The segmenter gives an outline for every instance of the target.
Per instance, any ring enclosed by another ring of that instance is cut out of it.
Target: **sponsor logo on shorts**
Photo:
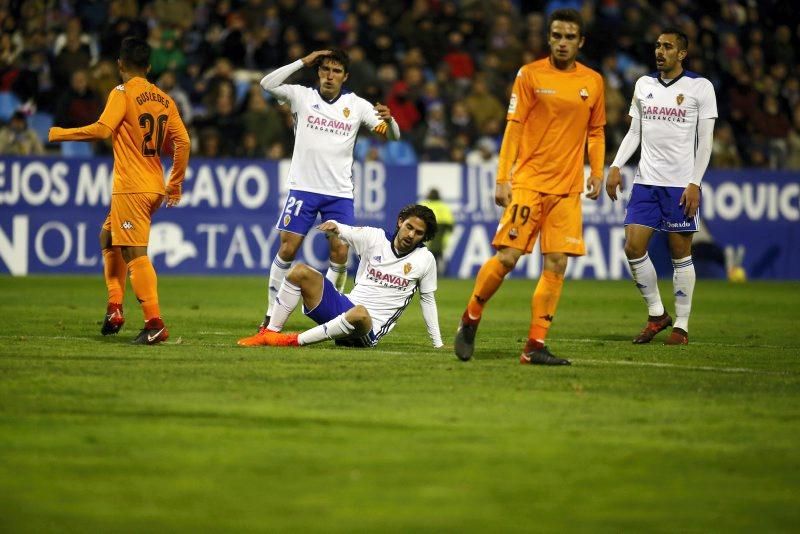
[[[565,237],[565,241],[568,243],[577,244],[579,244],[583,241],[579,238],[571,237]]]
[[[509,232],[509,238],[512,240],[516,239],[518,236],[518,229],[516,228],[512,228]]]
[[[681,222],[668,222],[666,223],[667,227],[672,228],[688,228],[692,226],[692,223],[688,221],[683,221]]]
[[[127,220],[122,223],[121,228],[124,230],[130,230],[134,228],[133,223],[128,220]]]

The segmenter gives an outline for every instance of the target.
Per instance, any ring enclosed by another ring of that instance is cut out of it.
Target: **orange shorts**
[[[511,203],[505,209],[492,243],[495,248],[509,247],[521,250],[527,254],[531,253],[537,237],[541,231],[541,253],[562,253],[574,256],[581,256],[586,254],[582,234],[581,193],[565,195],[548,194],[530,190],[516,189],[512,191]]]
[[[111,232],[113,246],[148,246],[151,221],[152,216],[159,208],[163,202],[165,196],[157,193],[121,193],[112,195],[110,210],[101,228]]]

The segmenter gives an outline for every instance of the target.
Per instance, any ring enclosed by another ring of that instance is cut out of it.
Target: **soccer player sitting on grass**
[[[293,346],[306,345],[332,339],[339,345],[354,347],[374,347],[381,338],[390,332],[418,289],[424,318],[430,338],[435,348],[442,348],[435,295],[437,284],[436,262],[432,254],[422,243],[434,237],[437,230],[436,217],[426,206],[412,204],[403,208],[398,215],[397,227],[393,235],[381,229],[370,227],[353,227],[330,220],[318,225],[318,229],[341,239],[355,250],[360,259],[356,276],[356,285],[348,295],[340,294],[330,280],[314,269],[302,263],[295,264],[282,282],[268,326],[256,335],[238,340],[240,346]],[[302,299],[305,314],[320,325],[300,333],[281,333],[286,320]]]

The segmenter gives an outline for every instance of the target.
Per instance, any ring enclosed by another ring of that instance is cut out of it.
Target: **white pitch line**
[[[711,346],[737,348],[758,348],[781,349],[791,349],[796,347],[785,345],[770,345],[760,344],[756,345],[734,344],[719,343],[713,342],[692,341],[689,345],[696,346]],[[567,343],[571,342],[576,343],[626,343],[632,345],[632,343],[621,340],[610,340],[587,338],[548,338],[549,341],[555,341]]]

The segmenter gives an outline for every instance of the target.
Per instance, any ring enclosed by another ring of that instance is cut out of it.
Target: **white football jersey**
[[[353,154],[357,135],[362,123],[371,130],[376,129],[381,133],[385,132],[386,126],[376,114],[373,105],[351,92],[343,92],[334,100],[329,102],[322,97],[318,90],[303,86],[283,84],[269,91],[282,103],[289,102],[295,123],[295,143],[288,175],[288,182],[291,189],[348,198],[353,198],[354,185],[352,181]]]
[[[669,82],[661,80],[658,73],[642,76],[636,82],[629,115],[641,123],[641,155],[634,182],[647,185],[686,187],[693,177],[697,139],[697,125],[699,120],[717,118],[717,108],[714,89],[710,81],[692,72],[684,71],[681,75]]]
[[[360,258],[355,280],[355,287],[347,296],[353,303],[363,305],[369,312],[373,322],[373,330],[379,339],[391,331],[402,313],[411,301],[416,289],[423,293],[434,293],[437,288],[437,273],[435,257],[427,248],[421,246],[402,256],[396,254],[392,244],[393,236],[381,229],[370,227],[353,227],[338,223],[339,236],[353,248]]]

